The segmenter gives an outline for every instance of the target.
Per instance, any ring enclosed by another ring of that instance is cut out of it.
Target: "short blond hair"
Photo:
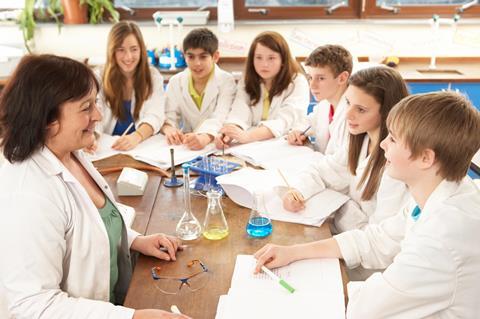
[[[395,133],[396,137],[402,140],[410,150],[413,158],[417,157],[426,149],[434,150],[436,159],[440,167],[438,173],[448,181],[460,181],[467,173],[472,158],[480,147],[480,112],[475,109],[467,98],[460,94],[451,92],[440,92],[412,95],[401,100],[390,112],[387,119],[387,127]]]

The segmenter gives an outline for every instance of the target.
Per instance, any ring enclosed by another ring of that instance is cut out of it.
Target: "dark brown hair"
[[[153,91],[152,80],[148,63],[146,49],[141,32],[137,24],[131,21],[120,21],[113,26],[108,36],[107,55],[107,61],[103,71],[102,80],[103,89],[105,96],[114,116],[121,120],[125,120],[127,116],[123,107],[123,92],[125,88],[127,80],[117,63],[115,56],[115,52],[122,44],[125,38],[131,34],[135,36],[140,48],[140,59],[135,72],[133,80],[133,86],[135,93],[135,107],[133,115],[134,120],[137,120],[144,102],[150,97]]]
[[[261,90],[261,78],[254,69],[254,56],[257,45],[259,43],[280,54],[282,62],[282,66],[279,72],[273,81],[272,86],[269,92],[269,97],[270,101],[278,94],[284,91],[293,81],[296,75],[303,72],[300,66],[292,56],[287,42],[279,33],[272,31],[265,31],[267,32],[260,33],[253,41],[250,47],[246,63],[245,78],[245,89],[250,98],[251,106],[255,105],[260,100]]]
[[[385,163],[384,151],[380,147],[380,143],[388,134],[386,123],[387,115],[395,104],[408,95],[408,90],[405,82],[399,73],[393,69],[385,67],[372,67],[355,72],[349,79],[349,85],[352,85],[360,89],[373,98],[380,106],[379,112],[381,117],[379,138],[370,157],[364,172],[357,187],[359,188],[366,184],[361,197],[362,200],[369,200],[374,196],[378,189],[383,172]],[[348,165],[350,172],[355,175],[364,139],[367,133],[355,135],[350,134],[349,142]]]
[[[480,114],[465,97],[458,93],[452,92],[434,92],[409,96],[398,103],[390,112],[387,119],[387,127],[394,132],[396,138],[401,140],[411,151],[413,159],[417,158],[426,148],[434,151],[436,160],[439,164],[439,174],[448,181],[460,181],[467,173],[472,158],[480,147]]]
[[[213,56],[213,55],[218,49],[218,39],[212,31],[207,28],[196,28],[189,32],[186,36],[183,41],[183,51],[185,54],[187,50],[192,49],[197,49],[199,48],[204,50]]]
[[[345,71],[349,73],[349,75],[352,73],[353,65],[352,57],[349,51],[342,46],[338,45],[325,45],[319,47],[312,51],[305,61],[305,66],[318,67],[329,67],[336,78],[340,73]]]
[[[1,94],[0,99],[0,140],[5,158],[10,162],[21,162],[28,158],[37,150],[44,146],[46,142],[48,125],[59,118],[60,106],[69,101],[76,101],[88,95],[94,87],[98,92],[99,85],[92,71],[85,65],[69,58],[50,55],[28,55],[22,59]]]

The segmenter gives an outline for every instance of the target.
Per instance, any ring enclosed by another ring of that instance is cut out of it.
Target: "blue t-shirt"
[[[127,116],[126,120],[122,121],[118,120],[114,128],[112,135],[122,135],[131,123],[134,123],[133,117],[131,111],[131,104],[132,106],[131,100],[127,100],[129,101],[123,101],[123,103],[124,111]],[[133,133],[135,130],[134,124],[129,130],[127,134]]]

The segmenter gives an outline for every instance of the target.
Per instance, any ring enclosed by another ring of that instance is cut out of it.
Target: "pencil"
[[[122,137],[124,137],[132,127],[134,125],[133,121],[126,129],[121,136]]]
[[[282,173],[280,169],[278,169],[278,172],[279,174],[282,178],[289,190],[292,194],[292,195],[296,201],[301,202],[303,202],[298,197],[291,186],[289,184],[287,180],[283,174]]]
[[[305,130],[300,133],[300,135],[304,135],[311,129],[311,125],[309,126],[305,129]]]
[[[280,285],[286,289],[291,293],[294,293],[295,289],[291,286],[284,280],[276,275],[274,273],[264,266],[262,266],[261,269],[270,277],[275,281],[279,283]]]

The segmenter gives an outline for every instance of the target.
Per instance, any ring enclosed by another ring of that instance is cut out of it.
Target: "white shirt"
[[[215,137],[223,124],[230,110],[236,91],[236,84],[232,75],[215,65],[215,69],[212,77],[208,82],[205,88],[201,108],[199,109],[192,98],[189,92],[189,79],[191,75],[190,69],[187,69],[173,76],[169,81],[166,93],[166,109],[167,123],[174,127],[178,128],[181,121],[183,124],[183,132],[207,133]]]
[[[363,231],[355,230],[334,236],[348,267],[355,267],[361,265],[366,268],[380,268],[389,267],[383,272],[372,275],[350,299],[347,311],[347,318],[442,318],[478,318],[480,314],[480,304],[477,299],[480,294],[480,192],[468,176],[459,183],[443,181],[429,197],[417,221],[412,220],[411,213],[416,204],[413,200],[402,210],[394,216],[377,225],[369,225]]]
[[[367,135],[365,137],[359,157],[359,161],[356,171],[356,175],[352,175],[348,168],[348,152],[345,146],[333,154],[330,154],[320,157],[318,161],[306,168],[292,183],[292,187],[300,191],[306,200],[327,188],[343,193],[349,196],[352,199],[348,201],[335,213],[334,220],[334,225],[337,232],[342,232],[348,230],[361,228],[370,223],[376,223],[397,213],[399,207],[405,203],[408,197],[407,191],[404,184],[383,174],[377,193],[371,199],[366,201],[361,199],[365,184],[359,189],[357,186],[366,168],[369,158],[367,154],[369,139]],[[382,204],[377,205],[377,198],[383,198]]]
[[[310,96],[308,82],[303,74],[297,74],[293,80],[285,90],[273,97],[270,106],[267,120],[261,121],[263,110],[263,98],[265,89],[263,84],[259,101],[254,105],[250,107],[251,101],[249,95],[246,93],[244,79],[239,82],[235,99],[231,110],[225,123],[237,125],[245,130],[261,125],[268,127],[275,137],[279,137],[286,134],[307,110]]]
[[[6,162],[0,171],[0,249],[3,255],[0,265],[0,291],[5,294],[11,316],[18,318],[62,318],[120,318],[131,319],[135,310],[109,304],[110,251],[108,235],[98,210],[89,197],[85,189],[49,149],[45,147],[21,163],[11,164]],[[82,151],[74,154],[108,198],[115,204],[113,195],[106,182],[87,159],[83,158]],[[127,228],[128,243],[128,248],[139,233]],[[123,280],[119,263],[119,282]]]
[[[153,134],[158,133],[165,120],[165,95],[163,87],[163,78],[159,71],[153,67],[149,67],[152,80],[152,94],[145,100],[139,113],[139,117],[135,122],[135,127],[138,128],[143,123],[149,124],[153,129]],[[98,122],[96,129],[97,132],[104,133],[111,135],[113,132],[118,120],[112,113],[109,103],[106,100],[103,89],[100,88],[98,106],[103,116],[102,121]],[[132,118],[135,110],[135,92],[133,92],[131,99],[131,110]],[[98,68],[95,72],[101,86],[102,82],[101,79],[103,70]],[[116,94],[122,94],[122,92],[116,92]]]

